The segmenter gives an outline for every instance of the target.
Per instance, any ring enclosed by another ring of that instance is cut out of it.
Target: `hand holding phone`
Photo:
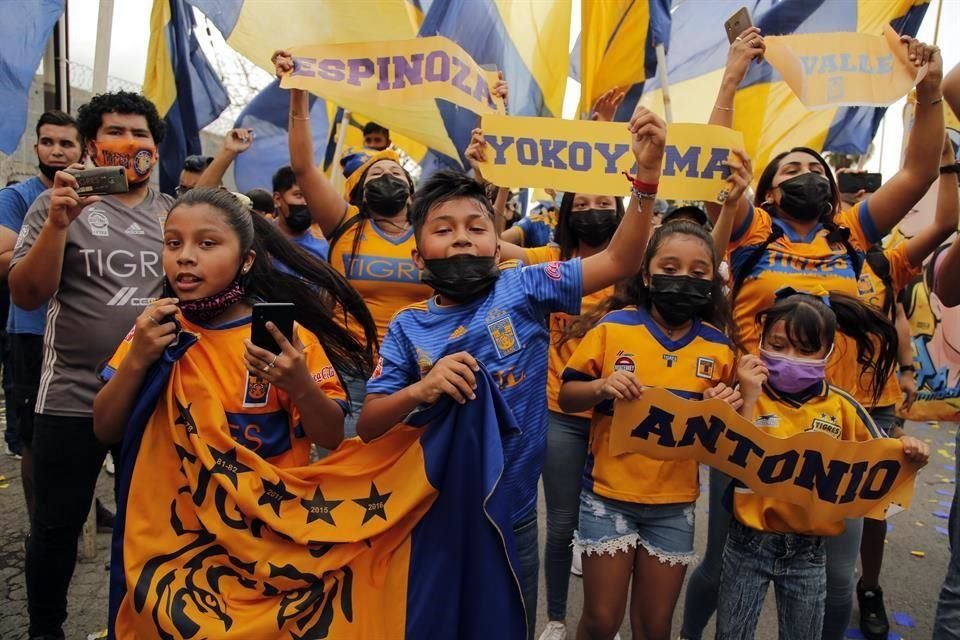
[[[83,197],[97,195],[108,195],[129,192],[129,186],[124,168],[119,166],[111,166],[107,167],[98,167],[80,170],[71,168],[64,170],[75,178],[78,185],[76,189],[77,194]]]
[[[280,354],[282,350],[267,328],[266,323],[271,322],[275,325],[289,342],[293,343],[293,330],[295,307],[294,303],[260,303],[254,305],[252,314],[251,341],[254,345],[276,354]]]
[[[861,191],[868,193],[874,193],[879,189],[882,183],[882,175],[878,173],[852,172],[842,172],[837,175],[838,183],[838,188],[840,193],[849,194],[855,194]]]
[[[740,35],[749,28],[753,26],[749,11],[746,7],[741,7],[735,14],[725,22],[724,26],[730,44],[733,44]]]

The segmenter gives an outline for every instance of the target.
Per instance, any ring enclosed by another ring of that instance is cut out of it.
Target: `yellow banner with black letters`
[[[664,388],[647,388],[639,401],[616,403],[609,445],[611,456],[636,452],[656,459],[669,460],[696,460],[720,471],[741,482],[757,494],[785,501],[822,514],[824,518],[837,520],[866,516],[877,520],[910,507],[917,465],[905,459],[899,439],[879,439],[867,442],[841,441],[819,432],[806,432],[787,438],[778,438],[766,433],[741,416],[725,402],[716,399],[702,401],[684,400]]]
[[[291,47],[295,70],[281,78],[281,87],[303,89],[339,103],[357,98],[385,105],[396,104],[400,101],[443,99],[478,114],[505,113],[503,100],[490,93],[498,80],[497,72],[484,70],[456,43],[440,35],[407,40],[329,45],[306,45]]]
[[[607,195],[626,195],[631,187],[623,173],[635,173],[635,159],[631,149],[631,136],[624,122],[577,121],[546,118],[491,115],[483,117],[482,126],[487,144],[487,161],[481,164],[482,176],[500,186],[524,186],[538,188],[556,188],[572,192]],[[722,201],[722,192],[729,188],[726,178],[729,174],[727,163],[733,149],[743,149],[743,135],[738,131],[714,125],[676,123],[668,125],[666,146],[658,196],[667,199]]]
[[[785,82],[808,109],[814,110],[840,106],[876,105],[886,107],[906,95],[925,73],[925,68],[916,69],[909,60],[897,33],[887,24],[882,36],[860,33],[816,33],[766,37],[765,59],[782,75]]]

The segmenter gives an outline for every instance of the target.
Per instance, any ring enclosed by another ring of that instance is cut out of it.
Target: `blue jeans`
[[[532,640],[534,635],[537,616],[538,584],[539,566],[538,531],[537,514],[535,510],[525,516],[520,518],[514,524],[513,529],[516,548],[519,562],[518,575],[526,612],[527,626],[527,639]]]
[[[550,412],[548,419],[547,446],[544,470],[542,476],[546,508],[546,523],[547,527],[544,557],[544,565],[548,616],[551,621],[564,621],[566,616],[573,534],[578,522],[582,473],[587,454],[590,423],[589,419]]]
[[[947,571],[940,594],[936,613],[933,634],[933,640],[960,639],[960,520],[960,498],[955,484],[955,491],[951,507],[948,527],[950,548],[951,553]],[[957,482],[960,485],[960,465],[957,465],[959,471],[955,471]],[[957,446],[960,447],[960,428],[956,435]]]
[[[729,477],[710,467],[709,474],[709,503],[708,526],[706,549],[701,562],[689,577],[684,604],[681,637],[690,640],[699,640],[710,618],[716,612],[724,550],[730,522],[730,514],[723,508],[723,497],[731,481]]]
[[[366,397],[366,380],[354,378],[343,378],[342,383],[348,392],[350,400],[350,413],[344,417],[344,438],[347,439],[357,436],[357,422]]]
[[[4,439],[11,452],[20,453],[22,448],[16,415],[15,396],[13,386],[13,374],[10,341],[6,332],[0,329],[0,359],[2,359],[2,386],[4,394],[4,407],[6,419],[6,426],[4,434]]]
[[[776,598],[780,640],[808,640],[821,634],[824,612],[826,580],[826,555],[824,537],[793,534],[766,533],[749,528],[732,519],[724,551],[717,625],[717,640],[748,640],[755,637],[756,628],[770,582],[774,583]]]

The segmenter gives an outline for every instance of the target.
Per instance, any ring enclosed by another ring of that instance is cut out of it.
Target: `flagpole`
[[[92,91],[94,95],[107,92],[109,66],[114,10],[114,0],[100,0],[98,13]]]
[[[673,122],[672,109],[672,105],[670,96],[664,45],[661,43],[656,45],[655,49],[656,53],[658,75],[661,87],[661,91],[664,105],[664,115],[667,123]]]
[[[942,12],[943,0],[939,0],[938,5],[936,17],[934,34],[933,39],[933,45],[937,45]]]

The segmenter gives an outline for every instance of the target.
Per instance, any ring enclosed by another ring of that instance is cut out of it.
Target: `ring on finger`
[[[268,364],[269,365],[265,365],[262,369],[263,372],[268,372],[270,371],[272,367]]]
[[[160,324],[160,322],[155,318],[151,315],[148,315],[148,319],[156,325],[159,326]]]

